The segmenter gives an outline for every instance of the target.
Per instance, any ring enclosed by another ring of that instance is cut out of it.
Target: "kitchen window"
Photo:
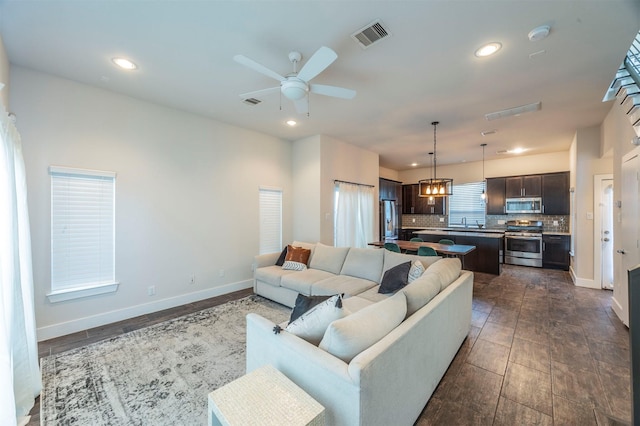
[[[485,202],[481,196],[485,186],[484,182],[471,182],[473,183],[458,184],[453,186],[453,195],[449,196],[449,226],[453,226],[465,224],[471,226],[476,226],[479,224],[485,225]]]
[[[50,166],[49,171],[51,178],[51,292],[47,295],[51,303],[116,291],[118,286],[115,277],[115,172],[87,170]]]

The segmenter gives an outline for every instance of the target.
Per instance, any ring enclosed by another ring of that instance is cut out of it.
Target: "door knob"
[[[616,253],[625,254],[625,250],[624,249],[615,250],[618,252]]]

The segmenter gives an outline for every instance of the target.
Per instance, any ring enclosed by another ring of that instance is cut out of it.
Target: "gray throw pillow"
[[[386,294],[393,293],[405,287],[408,283],[408,277],[411,266],[411,261],[402,263],[390,269],[385,272],[378,292],[382,294]]]

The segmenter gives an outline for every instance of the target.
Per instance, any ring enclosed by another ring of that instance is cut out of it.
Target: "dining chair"
[[[425,241],[421,238],[417,237],[414,237],[409,240],[412,242],[423,242]],[[416,255],[418,254],[417,250],[407,250],[406,249],[405,254]]]
[[[432,248],[427,246],[422,246],[418,248],[417,254],[420,256],[437,256],[437,252]]]
[[[456,243],[452,240],[448,239],[440,239],[439,242],[439,244],[448,245],[453,245]]]
[[[398,245],[399,244],[388,242],[384,244],[384,248],[387,250],[394,252],[401,253],[401,251]]]

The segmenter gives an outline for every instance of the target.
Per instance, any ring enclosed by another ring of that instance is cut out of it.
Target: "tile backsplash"
[[[498,223],[501,221],[514,220],[530,220],[543,222],[543,230],[549,232],[569,232],[569,222],[570,216],[566,215],[556,215],[526,214],[511,214],[507,215],[486,215],[486,229],[506,229],[506,225]],[[448,227],[448,215],[431,215],[409,214],[402,214],[402,227],[436,227]],[[440,222],[441,217],[444,221]],[[557,221],[557,225],[553,224]]]

